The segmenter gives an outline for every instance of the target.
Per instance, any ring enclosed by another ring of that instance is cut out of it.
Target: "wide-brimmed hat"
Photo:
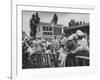
[[[39,36],[38,35],[38,39],[41,39],[43,37]]]
[[[76,33],[78,36],[84,36],[84,34],[81,30],[77,30]]]

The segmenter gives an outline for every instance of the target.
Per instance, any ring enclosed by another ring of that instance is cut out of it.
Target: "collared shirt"
[[[78,41],[78,45],[80,50],[88,50],[89,49],[87,40],[85,38],[81,38],[83,39]]]
[[[76,38],[78,38],[77,34],[73,33],[75,34],[73,34],[70,36],[69,36],[67,40],[72,40],[74,38],[78,39]]]
[[[63,49],[64,48],[60,48],[57,52],[61,53],[59,55],[59,56],[58,60],[61,61],[59,66],[61,67],[65,67],[65,63],[67,55]]]
[[[77,44],[77,48],[74,50],[72,50],[72,53],[74,53],[78,51],[85,50],[89,52],[89,49],[87,39],[83,38],[81,39],[83,40],[78,40]]]
[[[53,39],[52,41],[54,45],[54,48],[58,49],[59,47],[59,41],[57,39]]]
[[[33,53],[33,51],[31,47],[28,47],[27,52],[29,52],[30,55],[34,54]]]

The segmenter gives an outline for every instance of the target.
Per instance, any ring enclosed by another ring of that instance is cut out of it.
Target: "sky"
[[[85,21],[86,23],[89,22],[89,14],[84,13],[86,14],[80,13],[71,13],[63,12],[65,13],[57,12],[40,12],[39,10],[38,14],[40,18],[40,22],[50,23],[52,19],[54,14],[56,13],[58,17],[58,21],[57,24],[62,24],[64,26],[68,26],[68,22],[72,19],[75,19],[77,21]],[[22,27],[23,31],[25,31],[29,36],[30,27],[29,23],[31,22],[29,22],[32,16],[32,14],[35,14],[37,12],[33,11],[23,11],[22,14],[23,18],[22,16],[23,28]]]

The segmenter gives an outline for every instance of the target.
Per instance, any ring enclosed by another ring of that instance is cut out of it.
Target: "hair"
[[[60,47],[64,48],[64,45],[60,45]]]
[[[66,43],[66,47],[68,50],[72,50],[76,48],[76,44],[78,44],[73,40],[68,40]]]
[[[84,37],[82,36],[78,36],[78,39],[82,39]]]

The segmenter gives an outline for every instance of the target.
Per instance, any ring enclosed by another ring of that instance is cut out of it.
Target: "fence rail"
[[[31,55],[29,62],[29,65],[28,63],[26,67],[35,68],[39,68],[52,67],[57,67],[57,61],[58,63],[57,59],[58,61],[57,56],[56,54],[35,54]]]
[[[30,60],[26,63],[28,64],[24,63],[26,64],[23,64],[23,68],[45,68],[54,67],[58,67],[59,63],[58,58],[59,55],[55,54],[48,54],[42,53],[44,54],[35,54],[31,55]],[[66,65],[67,63],[66,67],[71,66],[89,66],[89,57],[75,56],[76,57],[71,58],[73,57],[69,57],[68,59],[69,60],[65,62],[67,62]]]

